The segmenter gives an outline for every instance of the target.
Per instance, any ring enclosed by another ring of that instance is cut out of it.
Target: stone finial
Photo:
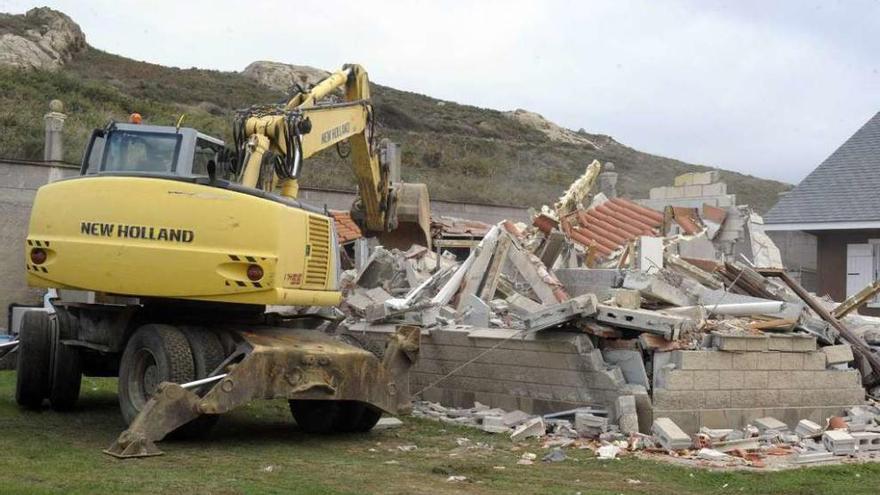
[[[58,99],[52,99],[49,103],[49,108],[50,112],[57,113],[63,113],[64,110],[64,106],[62,101]]]
[[[617,197],[616,185],[618,178],[618,174],[615,170],[615,165],[611,162],[605,162],[602,173],[598,177],[598,186],[599,192],[603,193],[607,198],[611,199]]]
[[[66,116],[63,112],[64,107],[62,102],[57,99],[52,99],[49,104],[49,112],[44,115],[45,140],[44,147],[44,161],[63,161],[62,133]]]

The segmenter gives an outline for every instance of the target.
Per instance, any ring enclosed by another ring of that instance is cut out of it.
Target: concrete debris
[[[813,438],[821,434],[823,430],[821,426],[814,422],[806,419],[802,419],[804,420],[799,421],[795,429],[795,433],[799,436],[803,438]]]
[[[528,420],[516,428],[510,435],[510,439],[515,442],[516,442],[533,437],[542,437],[547,431],[542,417],[537,417]]]
[[[836,455],[853,455],[856,453],[857,445],[856,439],[846,431],[840,430],[827,430],[822,437],[822,443],[826,449]]]
[[[880,433],[879,410],[868,404],[872,393],[880,394],[880,336],[880,319],[857,314],[863,296],[842,305],[815,297],[790,279],[779,263],[779,252],[763,231],[761,218],[746,207],[737,207],[718,177],[697,175],[652,192],[652,199],[640,205],[613,195],[590,201],[600,166],[594,162],[553,208],[544,207],[529,226],[506,221],[482,228],[461,227],[471,242],[435,252],[416,245],[405,251],[375,247],[358,273],[345,273],[343,310],[346,318],[335,331],[366,341],[385,340],[397,325],[418,325],[423,329],[419,358],[414,366],[411,391],[418,396],[413,415],[509,436],[517,442],[539,437],[560,450],[589,441],[596,450],[620,441],[630,442],[620,453],[660,447],[706,462],[760,465],[767,449],[784,449],[794,463],[819,462],[827,452],[868,451]],[[831,416],[839,416],[843,435],[859,435],[850,441],[822,427]],[[712,200],[696,196],[682,203],[665,196],[700,190]],[[862,293],[872,295],[880,288],[868,286]]]
[[[692,445],[692,440],[684,431],[669,418],[656,418],[653,423],[652,430],[656,440],[663,448],[671,451],[689,449]]]

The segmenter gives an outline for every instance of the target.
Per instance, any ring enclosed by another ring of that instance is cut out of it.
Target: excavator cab
[[[180,128],[165,126],[111,123],[106,128],[94,129],[84,154],[81,169],[81,175],[105,173],[140,173],[186,177],[214,177],[224,180],[234,180],[234,167],[223,141],[190,128]]]

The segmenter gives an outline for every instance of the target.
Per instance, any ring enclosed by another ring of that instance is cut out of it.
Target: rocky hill
[[[40,158],[42,153],[42,117],[51,98],[59,98],[66,104],[66,159],[77,163],[84,142],[92,128],[137,111],[150,123],[173,124],[181,114],[186,114],[185,124],[229,140],[233,110],[254,104],[281,102],[293,84],[308,86],[323,77],[323,70],[274,62],[255,62],[240,73],[165,67],[113,55],[88,46],[79,27],[66,15],[41,7],[22,16],[0,15],[0,130],[0,157]],[[620,177],[618,188],[622,195],[635,198],[646,197],[649,187],[671,184],[673,176],[686,172],[708,170],[707,166],[695,165],[634,150],[608,136],[563,128],[526,109],[504,112],[445,101],[373,83],[372,93],[380,134],[403,145],[404,180],[427,182],[432,196],[441,199],[535,206],[552,201],[594,159],[614,162]],[[721,175],[742,203],[748,203],[762,211],[769,208],[789,185],[724,170]],[[307,162],[302,185],[352,189],[355,183],[346,163],[329,149]]]

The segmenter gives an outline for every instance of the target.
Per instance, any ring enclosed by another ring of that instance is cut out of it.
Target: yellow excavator
[[[57,290],[52,312],[31,311],[25,314],[20,331],[16,399],[23,407],[38,408],[47,400],[55,410],[68,410],[76,405],[82,376],[118,376],[119,408],[129,426],[105,452],[121,458],[161,454],[155,443],[169,434],[188,436],[205,433],[222,413],[255,399],[287,399],[297,424],[307,432],[368,431],[383,413],[398,414],[409,410],[408,370],[418,354],[419,330],[401,325],[382,349],[333,332],[334,319],[302,308],[333,307],[341,301],[338,285],[340,270],[334,223],[326,211],[298,201],[298,181],[303,161],[327,147],[348,148],[358,184],[358,196],[351,213],[368,235],[378,235],[386,244],[406,247],[413,242],[430,245],[427,187],[398,182],[387,143],[377,143],[366,70],[357,65],[347,65],[308,90],[298,91],[286,104],[252,107],[237,113],[233,147],[189,127],[141,125],[138,115],[129,123],[112,123],[93,132],[83,157],[81,176],[41,186],[36,195],[26,241],[26,272],[29,285]]]

